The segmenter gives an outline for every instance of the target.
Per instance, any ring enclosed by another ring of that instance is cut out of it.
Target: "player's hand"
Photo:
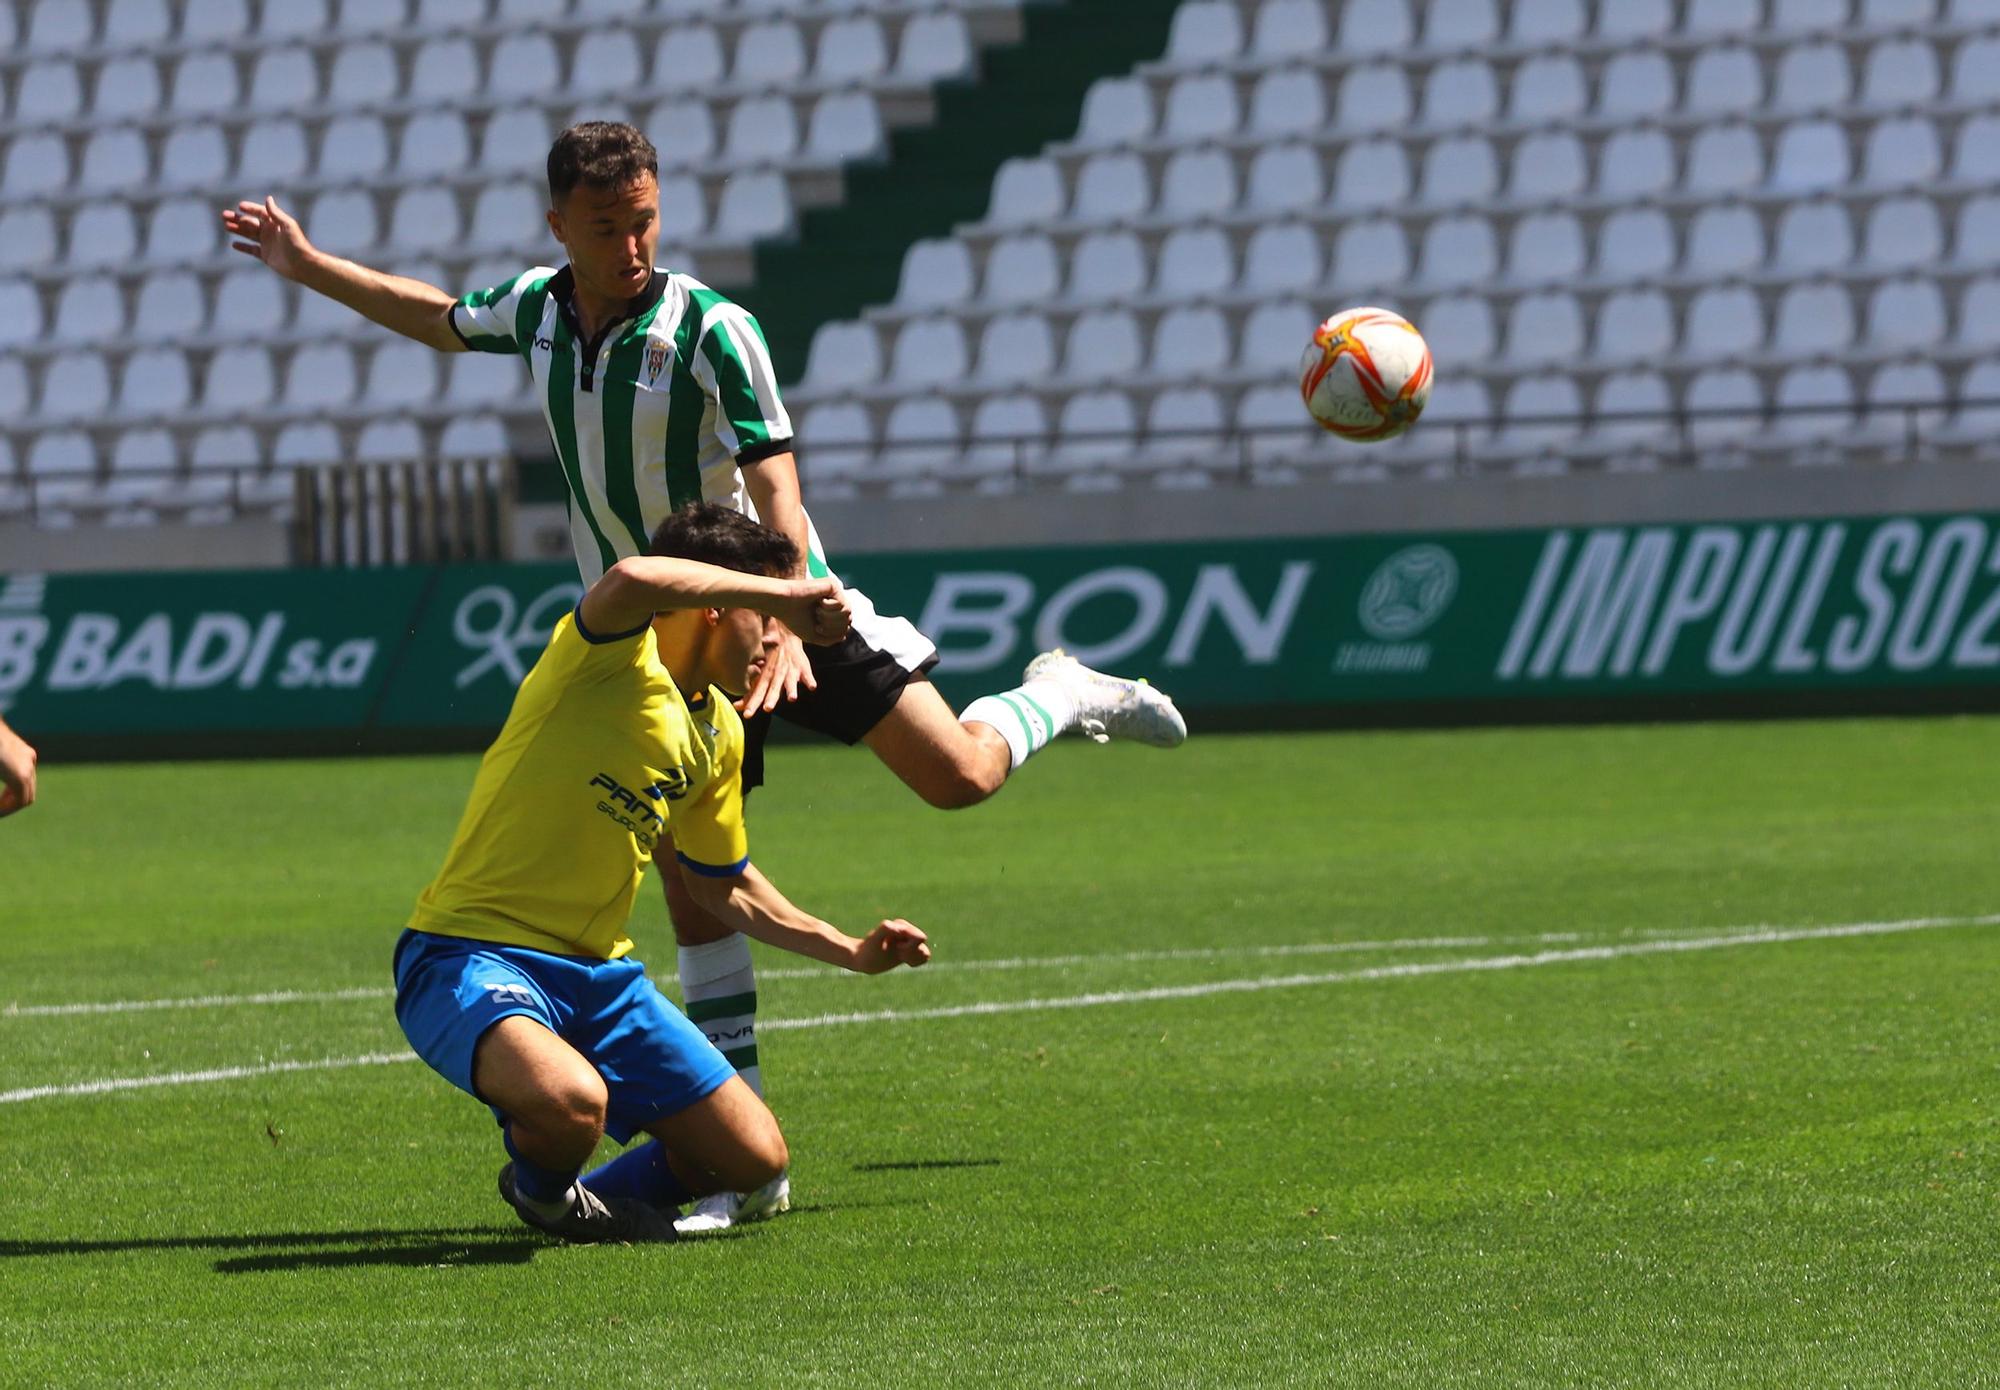
[[[863,974],[880,974],[901,965],[919,967],[929,961],[931,953],[926,934],[904,919],[890,919],[883,922],[858,943],[850,968]]]
[[[4,726],[0,726],[0,818],[30,806],[36,800],[36,779],[38,755],[35,749]]]
[[[851,611],[839,581],[831,578],[789,581],[791,592],[770,611],[801,640],[814,645],[831,645],[844,639],[851,628]]]
[[[235,210],[223,209],[221,216],[225,232],[241,239],[231,244],[240,252],[256,257],[285,278],[296,280],[316,252],[296,220],[278,206],[274,197],[267,196],[262,202],[241,201]]]
[[[774,710],[781,701],[797,700],[801,689],[817,689],[816,679],[802,644],[789,628],[780,627],[778,643],[767,656],[749,692],[735,704],[740,714],[750,716]]]

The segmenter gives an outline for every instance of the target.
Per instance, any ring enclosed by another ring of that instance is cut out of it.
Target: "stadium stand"
[[[1054,7],[1011,0],[657,0],[30,0],[0,8],[0,519],[97,508],[138,523],[187,503],[205,516],[285,489],[200,486],[188,471],[502,449],[537,454],[542,430],[519,368],[501,360],[436,359],[235,259],[215,223],[223,197],[275,189],[321,245],[457,288],[484,285],[546,254],[538,170],[550,134],[578,116],[627,116],[662,150],[663,260],[738,291],[768,319],[815,494],[1205,486],[1326,472],[1339,479],[1846,462],[1895,451],[1992,456],[2000,335],[2000,2],[1965,0],[1182,0],[1147,62],[1100,57],[1079,116],[1029,83],[988,95],[1029,143],[966,199],[934,176],[962,131],[947,118],[991,56]],[[1422,326],[1438,358],[1438,385],[1423,426],[1388,446],[1339,446],[1305,425],[1291,381],[1313,326],[1326,311],[1385,302]]]

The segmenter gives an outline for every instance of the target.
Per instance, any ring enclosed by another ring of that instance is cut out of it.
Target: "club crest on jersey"
[[[669,352],[669,345],[664,342],[654,341],[648,344],[645,363],[648,385],[656,384],[659,376],[665,368]]]

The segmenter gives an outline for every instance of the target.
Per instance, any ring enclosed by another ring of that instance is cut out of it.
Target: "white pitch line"
[[[2000,914],[1972,917],[1926,918],[1805,928],[1750,928],[1731,935],[1659,940],[1501,956],[1405,963],[1337,972],[1215,981],[1196,984],[906,1010],[882,1010],[770,1019],[759,1025],[767,1032],[872,1023],[896,1023],[1206,997],[1213,995],[1464,973],[1487,972],[1791,942],[1888,935],[1955,927],[2000,925]],[[418,1060],[412,1053],[377,1052],[353,1057],[281,1062],[135,1077],[118,1077],[0,1091],[0,1104],[290,1073],[394,1064]]]

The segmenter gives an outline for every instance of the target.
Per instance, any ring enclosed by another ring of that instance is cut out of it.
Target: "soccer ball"
[[[1400,315],[1381,308],[1359,307],[1335,313],[1319,326],[1301,361],[1301,392],[1308,411],[1323,428],[1342,439],[1358,442],[1382,441],[1401,435],[1419,417],[1429,397],[1434,369],[1429,348],[1414,326]]]

